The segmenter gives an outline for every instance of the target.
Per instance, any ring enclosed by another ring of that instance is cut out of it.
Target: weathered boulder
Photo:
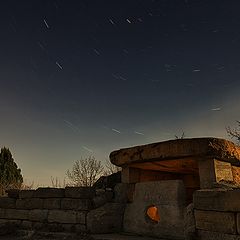
[[[96,189],[104,189],[109,188],[113,189],[114,188],[116,184],[121,182],[121,171],[116,172],[118,173],[114,173],[110,175],[106,176],[102,176],[94,183],[93,187]]]
[[[196,228],[194,214],[194,208],[192,203],[186,207],[184,217],[184,232],[185,240],[195,240],[197,236],[196,235]]]
[[[87,228],[90,232],[91,233],[107,233],[120,232],[122,229],[122,224],[123,216],[125,205],[120,203],[107,203],[101,207],[98,208],[90,211],[87,215]]]

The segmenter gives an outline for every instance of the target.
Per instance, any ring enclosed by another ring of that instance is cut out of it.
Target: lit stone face
[[[158,212],[158,208],[155,206],[151,206],[147,208],[146,214],[149,219],[154,222],[157,223],[160,221],[160,216]]]

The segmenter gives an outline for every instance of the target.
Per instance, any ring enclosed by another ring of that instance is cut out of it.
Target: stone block
[[[193,198],[194,207],[195,209],[206,210],[225,211],[240,212],[240,189],[235,189],[231,190],[225,189],[205,189],[203,190],[199,190],[194,193]]]
[[[75,227],[75,231],[78,233],[84,233],[88,231],[86,225],[80,224],[76,224]]]
[[[233,177],[231,163],[227,162],[220,161],[216,159],[214,159],[214,165],[216,180],[216,182],[219,182],[223,180],[227,182],[233,182]]]
[[[63,232],[63,229],[62,224],[56,223],[47,223],[46,226],[46,230],[52,232]]]
[[[121,175],[121,179],[122,183],[136,183],[140,181],[141,170],[137,168],[125,167],[126,168],[122,168]]]
[[[240,167],[236,166],[232,166],[233,181],[236,185],[240,186]]]
[[[21,223],[20,227],[23,229],[27,229],[28,230],[32,229],[32,222],[31,221],[23,220]]]
[[[184,232],[185,240],[189,240],[196,239],[196,228],[194,215],[194,211],[193,204],[191,203],[186,207],[184,215]]]
[[[236,222],[237,226],[237,231],[240,236],[240,213],[237,213],[237,218]]]
[[[75,224],[59,224],[59,227],[61,227],[62,231],[67,232],[69,232],[74,233],[75,231]]]
[[[1,219],[0,224],[0,236],[3,236],[8,235],[8,236],[15,233],[16,235],[16,231],[19,226],[20,226],[21,222],[20,220],[4,220],[2,221]],[[4,240],[4,237],[3,238]]]
[[[212,158],[204,158],[198,161],[199,172],[200,180],[200,185],[201,189],[204,189],[213,188],[213,183],[216,182],[216,177],[214,167],[214,162]]]
[[[25,199],[17,199],[16,204],[16,208],[19,209],[39,209],[43,208],[43,199],[37,198],[27,198]]]
[[[5,218],[5,209],[4,208],[0,208],[0,219],[3,218]]]
[[[34,196],[34,197],[41,198],[63,198],[64,196],[64,189],[60,188],[39,188],[35,191]]]
[[[127,204],[124,215],[123,226],[123,230],[127,232],[155,237],[164,238],[184,238],[184,225],[185,195],[185,188],[182,180],[164,180],[166,181],[147,182],[137,183],[135,186],[135,191],[133,203]],[[152,206],[156,208],[159,216],[159,220],[153,222],[147,215],[148,208]]]
[[[10,189],[5,191],[7,192],[9,198],[17,198],[15,199],[19,198],[19,194],[20,190],[16,189]]]
[[[90,210],[92,207],[92,203],[90,199],[79,199],[67,198],[63,198],[61,202],[61,209],[70,210],[74,209],[75,210]]]
[[[94,188],[90,187],[66,187],[65,190],[65,197],[68,198],[72,198],[87,199],[91,199],[95,196],[95,192]]]
[[[76,223],[76,211],[68,210],[49,210],[48,218],[48,222],[53,223],[51,222],[60,223]]]
[[[120,183],[116,184],[116,185],[114,189],[114,202],[121,203],[127,203],[128,199],[128,194],[129,184],[125,183]]]
[[[44,199],[43,202],[43,208],[46,209],[60,209],[61,205],[61,198],[51,198],[47,199]],[[64,199],[63,197],[62,199]]]
[[[108,202],[108,201],[105,195],[100,195],[102,196],[96,196],[92,199],[93,205],[94,208],[98,208],[98,207],[102,206]]]
[[[29,198],[33,198],[34,196],[35,190],[21,190],[19,193],[19,198],[22,199]]]
[[[29,213],[29,220],[31,221],[42,222],[46,222],[48,218],[48,210],[38,209],[33,209],[35,210],[31,210]]]
[[[32,222],[32,228],[36,230],[44,231],[48,230],[47,227],[47,223],[39,222]]]
[[[163,205],[184,206],[186,205],[185,196],[186,196],[185,187],[182,180],[166,180],[164,181],[159,181],[136,183],[135,185],[134,202],[141,202],[158,204]]]
[[[87,228],[90,233],[107,233],[120,232],[122,229],[122,224],[124,209],[125,204],[115,203],[108,203],[103,206],[99,208],[90,211],[87,215]]]
[[[16,208],[16,199],[8,197],[0,197],[0,208]]]
[[[86,220],[87,212],[85,211],[78,211],[76,217],[76,222],[80,224],[86,224]]]
[[[5,209],[5,218],[9,219],[24,220],[28,220],[29,218],[29,210],[12,209]]]
[[[225,234],[223,233],[210,231],[198,230],[198,238],[196,239],[201,240],[240,240],[240,235]]]
[[[231,234],[236,234],[236,225],[234,213],[230,212],[225,212],[209,211],[195,210],[194,212],[196,224],[196,228],[202,230]]]
[[[128,203],[125,210],[124,214],[123,225],[123,231],[132,233],[137,234],[166,239],[184,239],[184,207],[175,206],[167,205],[144,204],[144,201],[142,204],[138,204],[132,203]],[[147,217],[147,212],[148,206],[154,206],[157,208],[160,219],[158,222],[153,222],[151,219]]]

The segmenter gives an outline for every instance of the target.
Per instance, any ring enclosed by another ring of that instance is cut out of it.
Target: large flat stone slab
[[[184,159],[187,157],[209,157],[218,159],[223,161],[232,163],[233,165],[240,166],[240,148],[233,143],[229,141],[223,139],[213,138],[194,138],[190,139],[180,139],[161,142],[139,146],[121,149],[116,151],[113,151],[110,155],[110,159],[113,164],[120,166],[129,165],[135,163],[143,163],[147,161],[160,161],[178,159]]]
[[[128,232],[149,236],[163,238],[184,239],[184,222],[185,196],[185,188],[181,180],[165,180],[167,181],[148,182],[136,183],[135,190],[134,199],[132,203],[128,204],[125,210],[123,224],[123,231]],[[147,216],[147,209],[151,206],[155,206],[158,210],[160,220],[158,222],[154,222],[149,218]]]
[[[193,198],[194,207],[195,209],[204,210],[227,211],[238,212],[240,212],[240,189],[235,189],[231,190],[218,188],[219,189],[207,189],[199,190],[194,193]]]
[[[196,228],[202,230],[224,233],[229,234],[236,234],[236,229],[237,229],[235,220],[235,216],[233,212],[225,212],[209,211],[195,210],[194,212],[196,224]]]

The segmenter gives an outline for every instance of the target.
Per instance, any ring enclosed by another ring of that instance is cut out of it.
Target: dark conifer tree
[[[2,186],[6,186],[20,184],[23,182],[23,178],[21,172],[21,170],[14,161],[14,160],[11,153],[9,149],[5,147],[3,147],[2,149],[1,147],[0,158],[0,183]]]

